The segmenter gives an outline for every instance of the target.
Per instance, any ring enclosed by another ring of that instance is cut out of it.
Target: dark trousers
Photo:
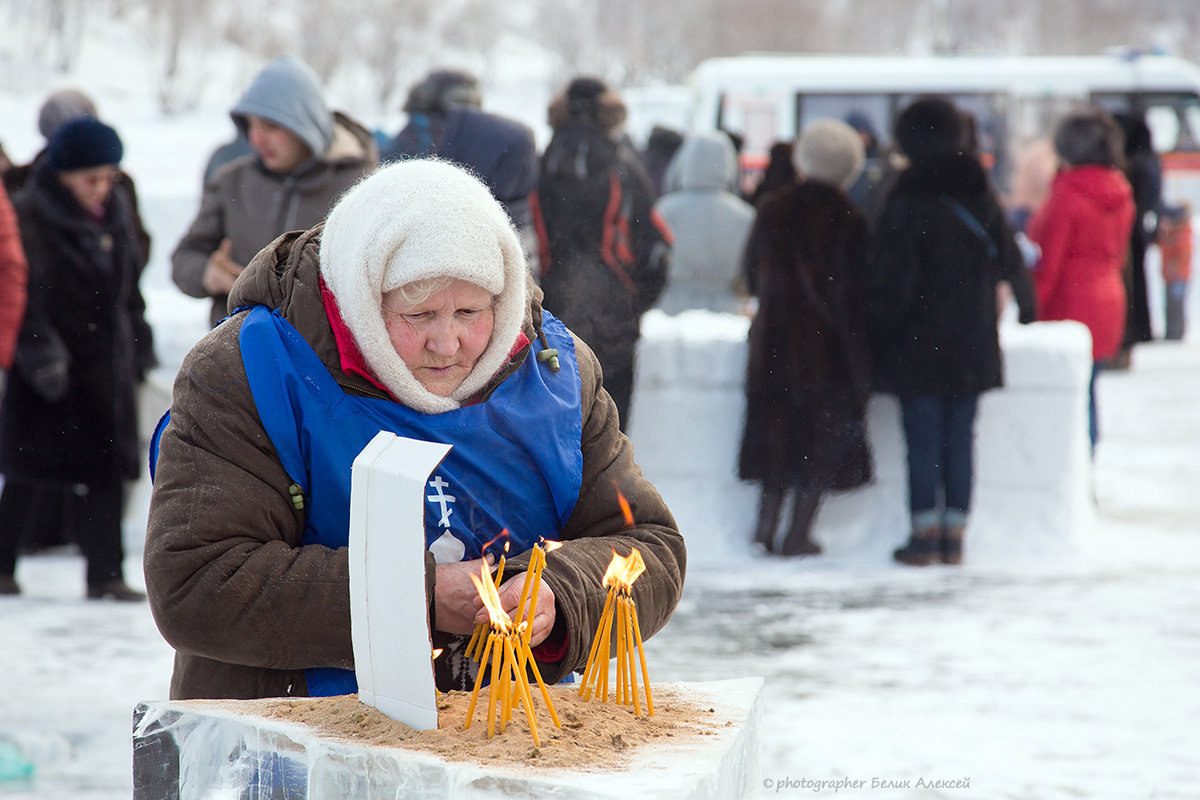
[[[969,508],[973,484],[974,423],[978,404],[978,396],[921,395],[900,398],[907,453],[910,512],[914,518],[935,511],[940,506],[949,511],[965,513]]]
[[[48,515],[52,517],[56,515],[63,530],[65,541],[77,541],[87,561],[87,583],[94,585],[122,577],[123,547],[121,529],[123,506],[123,487],[120,477],[99,483],[85,484],[37,484],[16,480],[7,480],[0,495],[0,575],[14,575],[18,550],[27,532],[44,526]]]
[[[1172,281],[1166,283],[1165,314],[1165,329],[1164,338],[1168,340],[1182,340],[1186,330],[1186,308],[1185,303],[1188,286],[1187,281]]]

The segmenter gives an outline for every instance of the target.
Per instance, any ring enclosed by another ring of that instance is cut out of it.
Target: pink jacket
[[[27,265],[21,241],[16,215],[6,193],[0,186],[0,369],[10,369],[25,310],[27,293]]]
[[[1042,248],[1042,260],[1034,275],[1039,318],[1045,320],[1077,320],[1087,325],[1093,338],[1093,359],[1099,361],[1112,357],[1118,351],[1124,335],[1126,299],[1122,272],[1126,263],[1135,211],[1131,188],[1120,170],[1100,165],[1088,164],[1063,169],[1053,180],[1049,197],[1029,223],[1029,237]]]

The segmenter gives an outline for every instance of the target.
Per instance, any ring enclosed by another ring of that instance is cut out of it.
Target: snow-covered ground
[[[1197,795],[1195,720],[1200,719],[1200,458],[1200,337],[1139,347],[1131,372],[1104,374],[1099,388],[1103,435],[1094,472],[1098,525],[1080,552],[1068,558],[1004,565],[910,570],[850,559],[774,560],[751,555],[748,547],[720,569],[692,570],[676,618],[647,648],[654,680],[702,680],[753,675],[766,677],[761,796],[817,794],[870,798],[1189,798]],[[23,558],[16,574],[26,593],[0,601],[0,741],[15,744],[37,767],[33,782],[3,783],[3,750],[0,746],[0,797],[105,800],[131,796],[131,713],[137,701],[167,697],[172,653],[158,635],[146,606],[84,602],[82,558],[71,552]],[[168,254],[196,209],[200,170],[209,151],[233,131],[223,109],[215,106],[170,120],[153,113],[146,98],[79,81],[123,134],[156,248],[143,283],[163,365],[154,381],[167,386],[181,355],[205,329],[206,304],[181,297],[169,281]],[[0,97],[1,140],[17,161],[27,160],[41,146],[34,123],[43,92]],[[138,586],[147,497],[141,486],[126,521],[128,579]],[[920,781],[960,781],[959,789],[882,788],[878,782]],[[812,785],[812,781],[861,781],[858,788]]]
[[[761,794],[814,792],[801,781],[862,780],[862,788],[838,790],[837,796],[872,798],[1195,798],[1195,720],[1200,718],[1200,537],[1195,491],[1200,485],[1200,412],[1200,345],[1158,343],[1138,348],[1133,371],[1104,375],[1100,386],[1104,436],[1094,474],[1100,524],[1083,551],[1071,559],[1014,566],[912,569],[744,556],[720,570],[693,571],[676,617],[647,647],[654,680],[704,680],[751,675],[766,677]],[[130,716],[136,701],[166,697],[172,653],[158,635],[146,606],[82,601],[82,558],[61,553],[24,558],[17,569],[25,595],[0,601],[0,675],[0,741],[16,742],[37,765],[33,784],[0,784],[0,795],[13,798],[113,800],[131,795]],[[967,781],[970,787],[939,791],[871,788],[873,780],[915,783],[920,779]],[[126,532],[131,548],[126,572],[139,584],[140,509],[133,509]]]

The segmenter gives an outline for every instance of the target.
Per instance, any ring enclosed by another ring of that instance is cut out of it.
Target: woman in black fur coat
[[[868,240],[867,223],[844,191],[863,168],[862,139],[849,126],[835,120],[818,120],[805,128],[793,151],[800,179],[763,200],[746,249],[747,284],[759,300],[758,312],[750,328],[746,418],[739,462],[740,478],[762,484],[762,499],[755,540],[769,551],[790,555],[821,553],[809,532],[824,491],[852,489],[869,481],[873,470],[865,432],[865,410],[869,392],[869,367],[861,328],[860,287],[865,276]],[[784,495],[790,491],[793,500],[791,518],[781,544],[775,546]]]

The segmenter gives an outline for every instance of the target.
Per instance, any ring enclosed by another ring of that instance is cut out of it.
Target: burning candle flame
[[[434,661],[443,653],[443,648],[437,648],[432,651],[432,657]]]
[[[507,553],[509,545],[509,539],[510,533],[506,527],[501,532],[483,545],[480,552],[485,555],[490,547],[499,540],[505,539],[504,552]]]
[[[635,524],[630,505],[618,488],[617,493],[617,500],[623,514],[625,522],[627,528],[633,528]]]
[[[479,578],[472,574],[471,579],[475,585],[484,605],[488,612],[492,627],[505,632],[512,629],[512,620],[501,604],[496,588],[488,572],[486,564],[481,564]]]
[[[546,553],[551,552],[558,549],[562,547],[562,542],[554,541],[543,541],[543,547]]]
[[[614,588],[626,592],[630,591],[633,583],[646,569],[645,564],[638,548],[631,548],[630,556],[622,557],[613,549],[613,558],[606,571],[602,584],[607,588]]]

